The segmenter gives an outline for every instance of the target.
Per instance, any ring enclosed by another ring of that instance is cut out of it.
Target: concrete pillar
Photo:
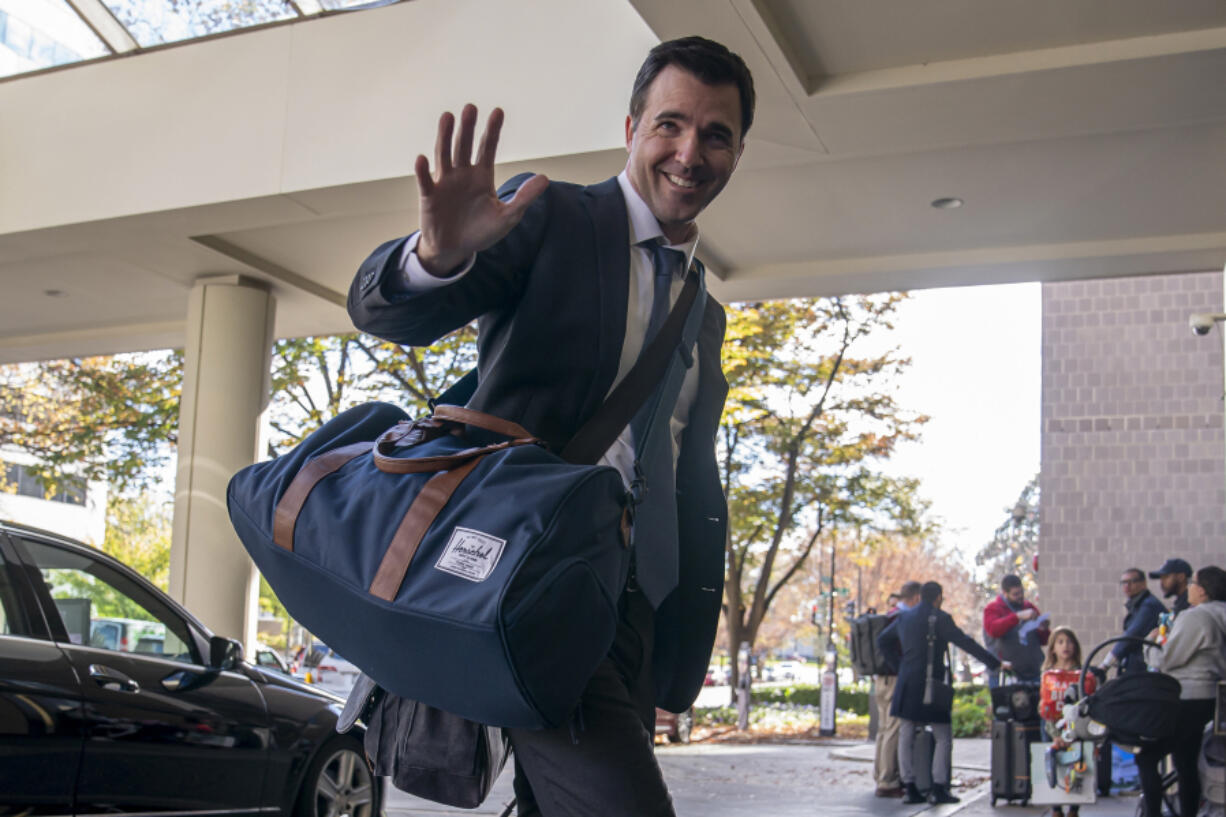
[[[180,411],[177,474],[170,569],[170,594],[217,634],[242,640],[249,652],[255,643],[258,608],[258,574],[231,526],[226,508],[225,492],[230,476],[259,457],[263,415],[269,396],[270,359],[275,309],[274,298],[260,282],[234,275],[200,278],[191,293],[186,333],[184,377]]]

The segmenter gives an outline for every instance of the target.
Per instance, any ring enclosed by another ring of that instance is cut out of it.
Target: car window
[[[256,665],[279,671],[284,672],[286,668],[283,662],[272,650],[260,649],[256,651]]]
[[[16,589],[11,580],[9,566],[5,563],[4,558],[0,554],[0,635],[32,635],[26,611],[19,603]]]
[[[196,664],[201,663],[184,621],[154,594],[106,564],[85,555],[26,539],[24,544],[47,587],[70,642],[120,652],[151,655]]]

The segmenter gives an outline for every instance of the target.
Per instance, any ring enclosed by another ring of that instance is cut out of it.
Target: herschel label
[[[481,582],[489,576],[501,557],[507,541],[479,531],[461,527],[455,527],[450,539],[436,565],[436,569],[476,582]]]

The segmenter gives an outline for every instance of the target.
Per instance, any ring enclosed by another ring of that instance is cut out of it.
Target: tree
[[[730,308],[724,367],[731,388],[719,435],[722,477],[729,503],[724,610],[729,655],[735,655],[742,641],[753,647],[765,616],[783,588],[803,569],[822,536],[832,530],[917,532],[923,528],[925,505],[917,497],[914,483],[885,477],[873,469],[874,463],[889,457],[899,441],[915,438],[926,418],[900,408],[893,397],[892,382],[910,363],[894,351],[868,353],[868,337],[891,329],[890,319],[904,294],[884,295],[742,304]]]
[[[163,590],[167,590],[169,583],[170,546],[172,526],[172,504],[164,498],[160,499],[146,492],[126,496],[113,492],[108,495],[107,524],[101,550],[125,563]]]
[[[1027,596],[1037,600],[1039,591],[1034,569],[1034,557],[1038,555],[1040,493],[1038,473],[1023,489],[1013,507],[1005,509],[1006,517],[995,531],[992,541],[982,547],[976,557],[976,564],[981,567],[980,584],[983,593],[989,597],[994,596],[999,590],[999,582],[1004,575],[1012,573],[1021,577]]]
[[[425,348],[404,347],[359,333],[280,340],[273,350],[270,421],[274,432],[267,451],[271,457],[293,447],[329,419],[352,406],[372,400],[385,400],[398,404],[411,415],[420,416],[428,412],[428,403],[476,364],[476,328],[469,325]]]
[[[960,626],[974,635],[977,631],[984,599],[960,553],[939,544],[938,537],[930,534],[875,533],[871,541],[846,530],[831,530],[822,536],[815,550],[824,558],[811,558],[783,588],[761,625],[757,645],[760,651],[820,651],[828,641],[827,624],[828,597],[821,596],[828,584],[828,556],[831,546],[835,548],[840,579],[851,591],[849,596],[839,596],[836,606],[834,639],[841,657],[847,658],[848,617],[843,609],[846,600],[855,600],[858,614],[872,608],[885,613],[887,597],[907,581],[936,581],[942,584],[945,596],[944,608]],[[818,622],[815,626],[810,620],[811,604],[818,598]]]
[[[154,483],[161,468],[165,466],[177,440],[179,395],[182,379],[182,357],[175,351],[52,360],[43,363],[0,366],[0,445],[13,446],[34,456],[36,464],[30,468],[53,494],[62,480],[105,480],[116,491],[141,488]]]

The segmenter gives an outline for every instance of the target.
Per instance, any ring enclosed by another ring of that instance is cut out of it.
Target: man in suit
[[[952,643],[982,662],[993,672],[1003,665],[998,658],[957,627],[951,616],[942,610],[943,592],[940,583],[929,581],[922,586],[919,604],[903,613],[878,636],[878,647],[887,652],[901,651],[902,656],[890,712],[900,720],[898,748],[900,775],[905,791],[904,803],[917,803],[925,800],[915,783],[913,746],[916,726],[931,725],[935,743],[932,759],[932,787],[926,799],[932,804],[960,802],[950,793],[952,738],[952,695],[942,701],[938,688],[947,679],[952,685],[952,677],[947,672],[946,653],[948,644]],[[932,701],[925,702],[925,690],[931,676],[934,687]]]
[[[656,322],[652,304],[665,307],[677,298],[688,270],[703,274],[693,255],[698,239],[695,217],[720,193],[737,165],[753,115],[753,82],[742,60],[718,43],[692,36],[653,48],[636,77],[625,127],[628,163],[619,176],[588,188],[550,181],[541,176],[519,177],[495,193],[493,181],[494,158],[503,115],[495,108],[472,160],[477,111],[465,106],[457,135],[449,112],[440,118],[433,176],[426,156],[417,158],[421,221],[419,233],[381,245],[362,265],[350,291],[349,310],[357,328],[398,343],[425,345],[478,318],[479,382],[468,406],[519,423],[560,452],[633,365]],[[634,531],[634,566],[619,604],[621,616],[613,648],[592,678],[570,723],[557,729],[510,731],[516,758],[515,786],[519,815],[673,815],[672,805],[653,753],[655,706],[681,712],[693,703],[705,675],[720,607],[727,508],[714,455],[714,440],[727,388],[719,363],[725,318],[719,304],[707,297],[695,358],[686,372],[669,427],[673,470],[649,482]],[[601,461],[620,469],[629,488],[639,476],[633,426],[626,429]]]

